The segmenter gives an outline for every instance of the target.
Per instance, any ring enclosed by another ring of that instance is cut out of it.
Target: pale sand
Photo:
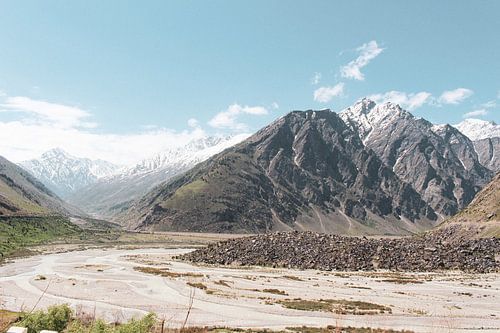
[[[96,249],[31,257],[0,267],[0,305],[9,310],[30,310],[47,288],[38,305],[39,309],[54,304],[67,303],[79,311],[93,313],[108,320],[120,321],[152,311],[168,321],[169,327],[178,327],[184,321],[192,290],[194,293],[193,308],[188,320],[188,326],[218,326],[281,329],[292,326],[324,326],[331,325],[409,329],[419,332],[471,332],[500,331],[500,274],[468,274],[457,272],[450,272],[426,274],[393,274],[385,272],[328,272],[262,268],[243,269],[239,268],[202,267],[169,260],[171,256],[189,251],[185,249],[120,249]],[[366,301],[392,307],[392,314],[360,315],[341,315],[330,313],[285,309],[276,300],[295,298],[313,300],[324,299],[342,299]],[[157,268],[167,268],[172,272],[204,274],[204,277],[191,277],[167,278],[134,271],[133,266],[149,266]],[[411,277],[424,283],[399,284],[382,280],[402,276]],[[186,282],[203,283],[214,294],[208,294],[203,290],[188,286]],[[287,292],[286,296],[262,292],[263,289],[277,289]],[[229,287],[214,283],[220,280],[227,281]],[[291,276],[301,280],[285,278]],[[36,279],[43,275],[45,280]]]

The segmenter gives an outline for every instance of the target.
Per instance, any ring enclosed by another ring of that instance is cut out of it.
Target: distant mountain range
[[[0,216],[39,216],[55,214],[70,215],[81,215],[79,210],[65,203],[43,184],[29,173],[20,167],[0,156]]]
[[[59,148],[55,148],[44,153],[39,158],[26,161],[20,163],[21,166],[28,171],[59,196],[66,199],[70,194],[75,193],[85,186],[95,183],[99,179],[116,173],[119,169],[119,167],[109,162],[101,160],[93,160],[86,158],[79,158],[71,155]]]
[[[500,169],[500,126],[492,122],[468,119],[457,125],[434,125],[391,103],[378,104],[364,98],[354,105],[338,113],[327,110],[317,111],[294,111],[270,124],[252,136],[208,137],[190,142],[185,146],[161,152],[132,166],[120,168],[108,162],[74,157],[59,149],[50,150],[38,159],[20,163],[49,188],[72,204],[95,216],[117,221],[133,229],[229,232],[263,232],[273,230],[311,230],[349,234],[404,234],[427,229],[464,208]]]
[[[187,145],[163,151],[130,167],[122,169],[120,173],[115,175],[98,179],[68,196],[67,200],[71,203],[98,217],[112,219],[116,214],[121,212],[129,206],[132,201],[141,197],[155,186],[166,181],[179,174],[186,171],[210,157],[239,142],[249,135],[218,137],[207,137],[191,141]]]

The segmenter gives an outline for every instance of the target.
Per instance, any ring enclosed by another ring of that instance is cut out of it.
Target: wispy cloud
[[[317,85],[321,81],[322,75],[322,74],[318,72],[317,71],[311,79],[311,84],[313,85]]]
[[[261,106],[242,106],[236,103],[231,105],[225,110],[220,112],[213,117],[208,123],[212,127],[219,129],[227,129],[235,131],[243,131],[248,129],[247,125],[243,123],[238,121],[238,117],[244,114],[257,116],[266,115],[268,114],[268,110]]]
[[[425,91],[416,93],[409,93],[398,91],[390,91],[385,93],[380,94],[376,94],[368,96],[368,98],[378,103],[392,102],[393,103],[398,104],[402,107],[411,111],[412,111],[431,101],[432,97],[431,93]]]
[[[97,123],[88,122],[83,119],[90,118],[90,113],[77,107],[37,100],[26,97],[18,96],[16,97],[7,97],[1,106],[9,111],[25,113],[35,117],[36,120],[50,123],[55,126],[65,128],[81,127],[90,128],[96,127]]]
[[[478,109],[464,114],[463,117],[464,118],[478,117],[482,116],[486,116],[488,113],[489,112],[485,109]]]
[[[194,118],[190,118],[189,120],[188,118],[188,126],[192,128],[196,128],[199,127],[199,122],[198,120]]]
[[[373,40],[364,44],[355,50],[360,54],[357,58],[341,68],[341,76],[345,78],[359,80],[364,80],[364,75],[360,70],[367,65],[385,49],[379,47],[376,41]]]
[[[314,100],[321,103],[326,103],[332,100],[333,98],[334,97],[342,95],[344,90],[344,83],[339,83],[334,86],[331,86],[321,87],[315,90],[313,96],[314,96]]]
[[[279,105],[277,102],[273,102],[271,105],[271,108],[274,109],[279,109],[280,106]]]
[[[458,88],[454,90],[444,91],[438,99],[438,102],[442,104],[459,104],[459,103],[473,95],[473,91],[469,89],[465,88]]]
[[[492,101],[489,101],[485,103],[481,104],[482,107],[488,109],[493,108],[497,106],[497,104],[495,100],[490,100]]]

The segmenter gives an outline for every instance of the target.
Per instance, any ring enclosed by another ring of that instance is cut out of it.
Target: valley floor
[[[43,309],[52,304],[68,303],[77,310],[115,321],[120,321],[152,311],[165,319],[168,327],[178,327],[184,322],[191,301],[192,307],[186,324],[196,326],[216,326],[281,329],[286,327],[330,325],[406,329],[418,332],[455,332],[500,331],[500,274],[467,274],[459,272],[427,273],[356,272],[324,272],[312,270],[303,271],[286,269],[258,268],[230,268],[198,266],[176,261],[171,257],[191,250],[149,248],[141,249],[111,248],[47,254],[18,260],[0,268],[0,306],[10,310],[29,310],[36,306]]]

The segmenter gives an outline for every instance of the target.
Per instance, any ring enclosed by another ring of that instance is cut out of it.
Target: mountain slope
[[[67,215],[79,212],[66,204],[40,182],[27,172],[15,164],[0,156],[0,215],[11,215],[15,216],[34,215],[44,215],[57,213]]]
[[[328,110],[320,111],[295,111],[269,125],[241,143],[211,158],[168,183],[160,185],[134,204],[128,211],[121,215],[121,220],[131,228],[142,229],[211,232],[265,232],[275,230],[313,230],[333,233],[356,234],[402,234],[429,228],[437,218],[433,211],[409,185],[401,181],[373,152],[366,149],[356,133],[347,127],[337,114]]]
[[[490,237],[500,237],[500,173],[494,177],[492,181],[479,192],[469,206],[440,225],[437,232],[446,233],[451,238]]]
[[[378,105],[366,98],[339,114],[349,127],[358,132],[361,138],[368,148],[372,149],[382,160],[388,166],[404,181],[412,185],[422,196],[425,201],[438,212],[446,216],[453,215],[469,203],[482,186],[487,183],[492,176],[492,172],[481,165],[469,139],[451,126],[433,126],[430,122],[415,117],[395,104],[389,103]]]
[[[500,172],[500,125],[493,122],[476,119],[467,119],[462,122],[454,126],[467,136],[473,141],[474,147],[479,157],[480,163],[495,173]]]
[[[479,158],[479,161],[486,167],[494,172],[500,172],[500,137],[493,137],[479,140],[473,142],[474,146]]]
[[[131,201],[141,197],[155,186],[179,174],[188,170],[197,164],[239,142],[249,135],[245,134],[231,137],[207,137],[192,141],[186,145],[178,148],[163,151],[150,158],[144,160],[112,177],[101,178],[96,182],[84,187],[67,198],[69,202],[98,217],[111,219],[116,214],[127,208]]]
[[[102,160],[91,160],[87,158],[82,158],[74,157],[61,149],[57,148],[48,151],[43,154],[37,159],[21,162],[20,165],[31,173],[51,190],[61,197],[66,198],[72,193],[76,192],[84,186],[94,183],[100,178],[111,175],[118,170],[117,166]]]

